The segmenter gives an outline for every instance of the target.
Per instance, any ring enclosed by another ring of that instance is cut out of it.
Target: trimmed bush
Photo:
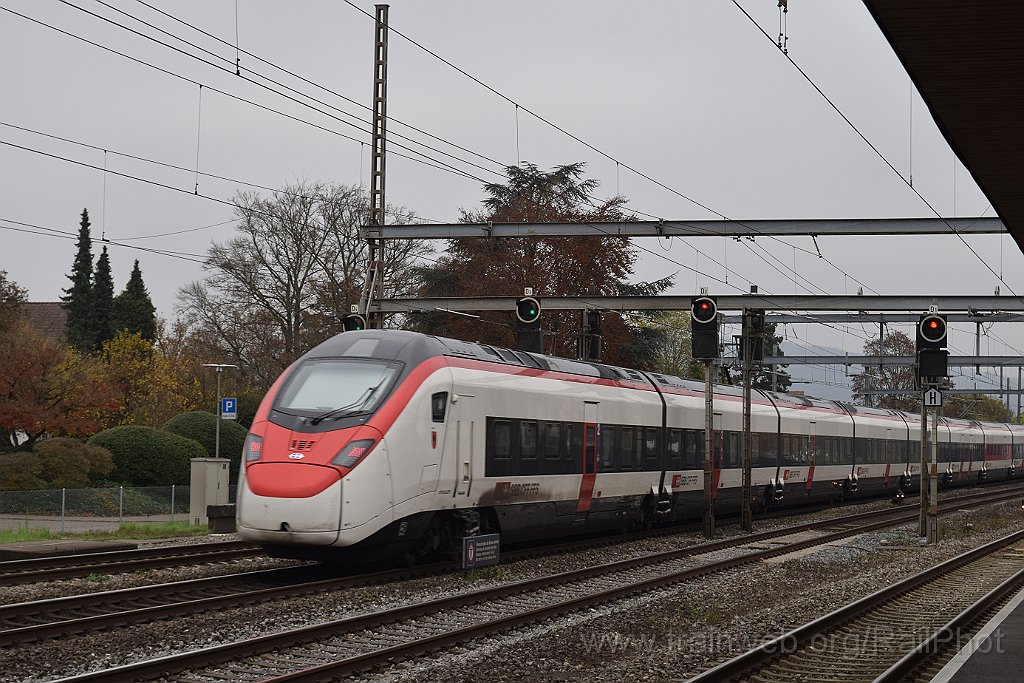
[[[143,426],[120,426],[100,432],[89,439],[87,443],[108,449],[113,455],[114,468],[110,478],[117,483],[134,486],[169,486],[173,484],[187,484],[190,479],[190,459],[209,457],[202,445],[196,441],[172,433]]]
[[[163,430],[198,442],[204,446],[209,457],[215,457],[217,416],[208,412],[196,411],[177,415],[164,425]],[[229,420],[222,420],[220,432],[220,457],[230,460],[230,483],[236,483],[242,450],[248,432],[246,428]]]
[[[0,453],[0,489],[11,490],[29,490],[46,488],[42,478],[43,466],[38,456],[32,453],[22,452],[13,452],[9,453]]]
[[[99,446],[86,444],[74,438],[51,438],[35,443],[32,452],[38,456],[43,468],[43,476],[47,485],[52,488],[84,488],[106,478],[113,471],[113,458],[110,451]]]

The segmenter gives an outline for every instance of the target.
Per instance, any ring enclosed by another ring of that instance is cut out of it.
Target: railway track
[[[325,592],[411,579],[459,570],[459,566],[446,562],[406,569],[378,571],[338,577],[333,567],[300,566],[189,580],[170,583],[0,606],[0,647],[63,636]],[[835,520],[812,522],[713,544],[715,550],[766,541],[782,536],[893,516],[899,511],[888,510],[851,515]],[[590,549],[624,541],[618,539],[598,539],[506,552],[503,559],[507,562]],[[985,504],[1017,493],[987,492],[977,499],[969,497],[947,502],[946,506]],[[693,554],[709,552],[710,545],[700,545],[688,549]]]
[[[847,538],[855,535],[916,520],[917,514],[891,514],[881,520],[878,513],[863,513],[850,518],[815,523],[590,567],[348,618],[68,678],[63,681],[115,681],[172,676],[170,680],[199,681],[232,679],[245,680],[320,681],[350,674],[384,664],[393,659],[413,657],[461,642],[710,574],[721,573],[751,563]],[[1018,491],[985,497],[985,501],[959,499],[946,503],[945,510],[960,509],[1018,497]],[[697,557],[754,543],[762,548],[720,559],[705,557],[699,564]],[[807,531],[817,528],[819,534],[807,539]]]
[[[14,585],[32,582],[84,577],[96,573],[111,574],[144,569],[162,568],[203,563],[212,563],[262,555],[262,550],[251,544],[239,541],[222,542],[105,552],[0,562],[0,585]]]
[[[949,560],[833,612],[691,679],[695,683],[741,680],[756,683],[788,683],[792,681],[815,681],[896,683],[923,671],[943,653],[966,643],[965,633],[1024,585],[1024,531],[1020,531]]]

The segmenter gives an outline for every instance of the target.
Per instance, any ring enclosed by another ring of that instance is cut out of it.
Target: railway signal
[[[690,311],[691,319],[691,330],[692,352],[693,358],[700,360],[714,359],[720,357],[719,346],[719,329],[717,304],[714,298],[705,296],[692,298]]]
[[[344,331],[360,331],[366,329],[366,322],[364,316],[354,313],[346,315],[342,318],[342,326]]]
[[[578,357],[583,360],[600,361],[602,344],[601,329],[602,316],[600,311],[594,310],[585,310],[582,316],[582,331],[579,341]]]
[[[918,377],[921,383],[932,381],[928,378],[948,377],[947,325],[946,316],[935,313],[930,313],[920,317],[917,327],[916,346],[918,365]]]
[[[526,324],[532,324],[539,320],[541,309],[539,302],[533,297],[527,296],[518,299],[516,303],[516,315],[519,322]]]
[[[540,318],[541,307],[537,299],[531,296],[525,296],[518,299],[516,303],[516,331],[517,345],[520,350],[535,353],[543,353],[543,333],[541,329],[539,318]]]

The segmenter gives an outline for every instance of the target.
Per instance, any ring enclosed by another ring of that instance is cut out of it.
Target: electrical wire
[[[6,127],[86,148],[162,167],[194,174],[205,177],[272,192],[278,194],[308,201],[313,198],[285,189],[275,188],[247,181],[220,175],[208,173],[140,156],[101,147],[80,141],[1,121],[0,126]],[[425,218],[395,209],[385,210],[385,213],[400,217],[410,217],[421,221],[437,223],[442,222],[435,219]],[[367,208],[360,204],[346,203],[349,208]],[[105,167],[102,172],[108,172]]]
[[[316,88],[363,109],[372,112],[372,108],[360,102],[277,64],[242,48],[241,53]],[[492,158],[462,146],[445,138],[438,136],[395,117],[389,114],[388,118],[389,124],[399,124],[439,142],[449,145],[454,148],[503,167],[507,165]],[[143,0],[135,0],[140,4],[163,16],[187,27],[228,47],[237,49],[236,45],[202,29],[148,3]]]
[[[394,32],[414,45],[484,88],[513,105],[518,109],[522,109],[539,120],[583,145],[589,149],[615,163],[618,171],[620,165],[633,172],[639,176],[716,215],[725,220],[729,220],[738,224],[743,225],[742,221],[733,221],[724,214],[713,209],[672,188],[629,165],[624,163],[561,127],[507,96],[436,53],[390,25],[388,30]],[[814,254],[824,259],[830,266],[864,286],[858,279],[851,276],[831,261],[822,257],[820,253]],[[348,0],[344,0],[347,4],[357,11],[376,21],[377,19]],[[705,275],[706,277],[723,284],[729,285],[728,281]],[[695,269],[675,261],[672,262],[694,272],[702,274]],[[789,246],[794,246],[773,236],[766,236]],[[785,276],[785,273],[769,263],[771,267]],[[714,235],[713,231],[707,230],[705,234]],[[695,247],[683,242],[700,253]],[[744,226],[756,233],[750,226]],[[664,255],[654,254],[663,259]],[[650,253],[655,253],[646,249],[642,249]],[[732,272],[726,267],[726,272]],[[753,250],[749,246],[746,248]],[[798,278],[802,276],[797,274]]]
[[[0,217],[0,222],[9,223],[23,227],[15,227],[0,225],[0,229],[67,239],[77,239],[77,234],[61,230]],[[107,239],[103,243],[124,248],[137,250],[201,264],[206,263],[206,257],[196,254],[143,247],[135,245],[124,244],[118,241]]]
[[[799,65],[789,53],[783,53],[784,57],[813,88],[822,97],[862,140],[925,205],[934,215],[947,225],[952,234],[956,235],[960,240],[976,258],[983,265],[1007,288],[1014,297],[1024,303],[1024,298],[1017,294],[1012,288],[965,239],[961,233],[952,226],[907,178],[903,176],[880,150],[875,146]],[[771,37],[736,0],[731,1],[748,20],[774,45],[777,44]]]
[[[229,98],[244,103],[351,141],[363,144],[363,141],[280,110],[228,92],[205,83],[200,82],[112,48],[90,40],[2,6],[0,10],[121,57],[194,85],[200,86]],[[427,166],[482,183],[486,182],[477,176],[435,159],[401,144],[392,142],[392,144],[425,158],[419,158],[391,150],[392,155],[420,163]],[[342,123],[347,123],[336,116],[283,94],[277,93],[282,96]],[[272,88],[250,81],[275,93]]]
[[[230,60],[166,31],[129,13],[112,6],[100,0],[95,1],[150,28],[203,52],[231,64],[230,68],[224,67],[108,18],[93,12],[66,0],[58,0],[59,2],[131,33],[217,69],[235,75],[248,82],[273,92],[301,105],[309,107],[319,113],[330,116],[341,123],[355,128],[363,133],[371,133],[357,125],[336,117],[266,86],[236,72],[234,65]],[[369,122],[319,99],[299,91],[285,84],[251,70],[246,70],[272,84],[360,122],[370,126]],[[407,137],[396,132],[392,131],[393,136],[406,140],[440,154],[485,171],[501,175],[497,172]],[[423,153],[391,141],[396,145],[418,154]]]

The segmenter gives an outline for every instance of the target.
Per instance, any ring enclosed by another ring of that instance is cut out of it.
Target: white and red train
[[[240,536],[281,557],[324,557],[342,550],[355,559],[402,554],[407,559],[449,549],[463,535],[500,532],[504,542],[631,527],[651,522],[700,518],[703,508],[704,384],[660,374],[546,356],[402,331],[373,330],[340,334],[304,355],[278,379],[263,401],[247,438],[237,498],[237,524]],[[914,491],[919,483],[920,416],[769,392],[755,392],[752,407],[752,480],[760,507]],[[944,486],[1013,478],[1024,460],[1024,425],[941,419],[939,430],[939,465]],[[742,398],[738,388],[717,385],[714,406],[714,489],[718,510],[739,508]]]

